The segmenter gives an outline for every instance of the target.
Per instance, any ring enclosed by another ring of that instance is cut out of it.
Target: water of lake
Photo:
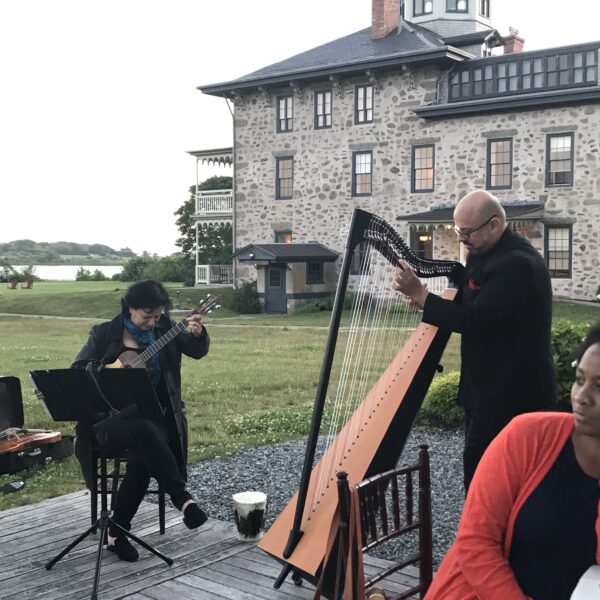
[[[42,280],[75,280],[77,272],[81,266],[69,265],[36,265],[34,268],[34,274]],[[92,273],[96,270],[100,270],[105,276],[109,278],[113,275],[122,271],[122,266],[118,265],[103,266],[89,265],[83,267]],[[23,270],[26,266],[19,266],[15,265],[14,268],[19,271]]]

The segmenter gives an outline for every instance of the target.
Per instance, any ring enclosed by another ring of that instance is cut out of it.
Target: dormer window
[[[413,16],[419,16],[427,14],[432,14],[433,10],[433,4],[432,0],[413,0]]]
[[[457,12],[464,13],[468,12],[468,0],[446,0],[447,5],[446,10],[448,12]]]
[[[490,18],[490,0],[480,0],[480,15],[486,18]]]

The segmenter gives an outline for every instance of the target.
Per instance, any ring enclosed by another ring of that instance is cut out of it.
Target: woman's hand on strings
[[[392,288],[406,296],[410,299],[411,303],[422,309],[424,306],[426,298],[429,292],[426,285],[422,283],[408,263],[404,260],[400,260],[399,265],[394,271],[392,277]]]
[[[202,334],[203,328],[202,315],[198,314],[195,314],[187,317],[188,324],[187,329],[194,337],[198,337]]]

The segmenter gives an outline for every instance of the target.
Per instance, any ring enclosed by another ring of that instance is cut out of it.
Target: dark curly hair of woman
[[[587,350],[592,345],[600,343],[600,321],[595,324],[589,329],[580,345],[573,351],[573,357],[578,364],[583,355]]]

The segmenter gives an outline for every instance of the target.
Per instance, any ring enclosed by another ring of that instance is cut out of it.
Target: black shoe
[[[208,518],[204,511],[195,503],[190,503],[185,509],[183,515],[183,520],[186,526],[190,529],[195,529],[199,527],[206,522]]]
[[[114,544],[108,544],[107,548],[110,551],[116,553],[119,559],[130,562],[138,561],[139,555],[135,547],[131,544],[126,536],[121,536],[117,537]]]

